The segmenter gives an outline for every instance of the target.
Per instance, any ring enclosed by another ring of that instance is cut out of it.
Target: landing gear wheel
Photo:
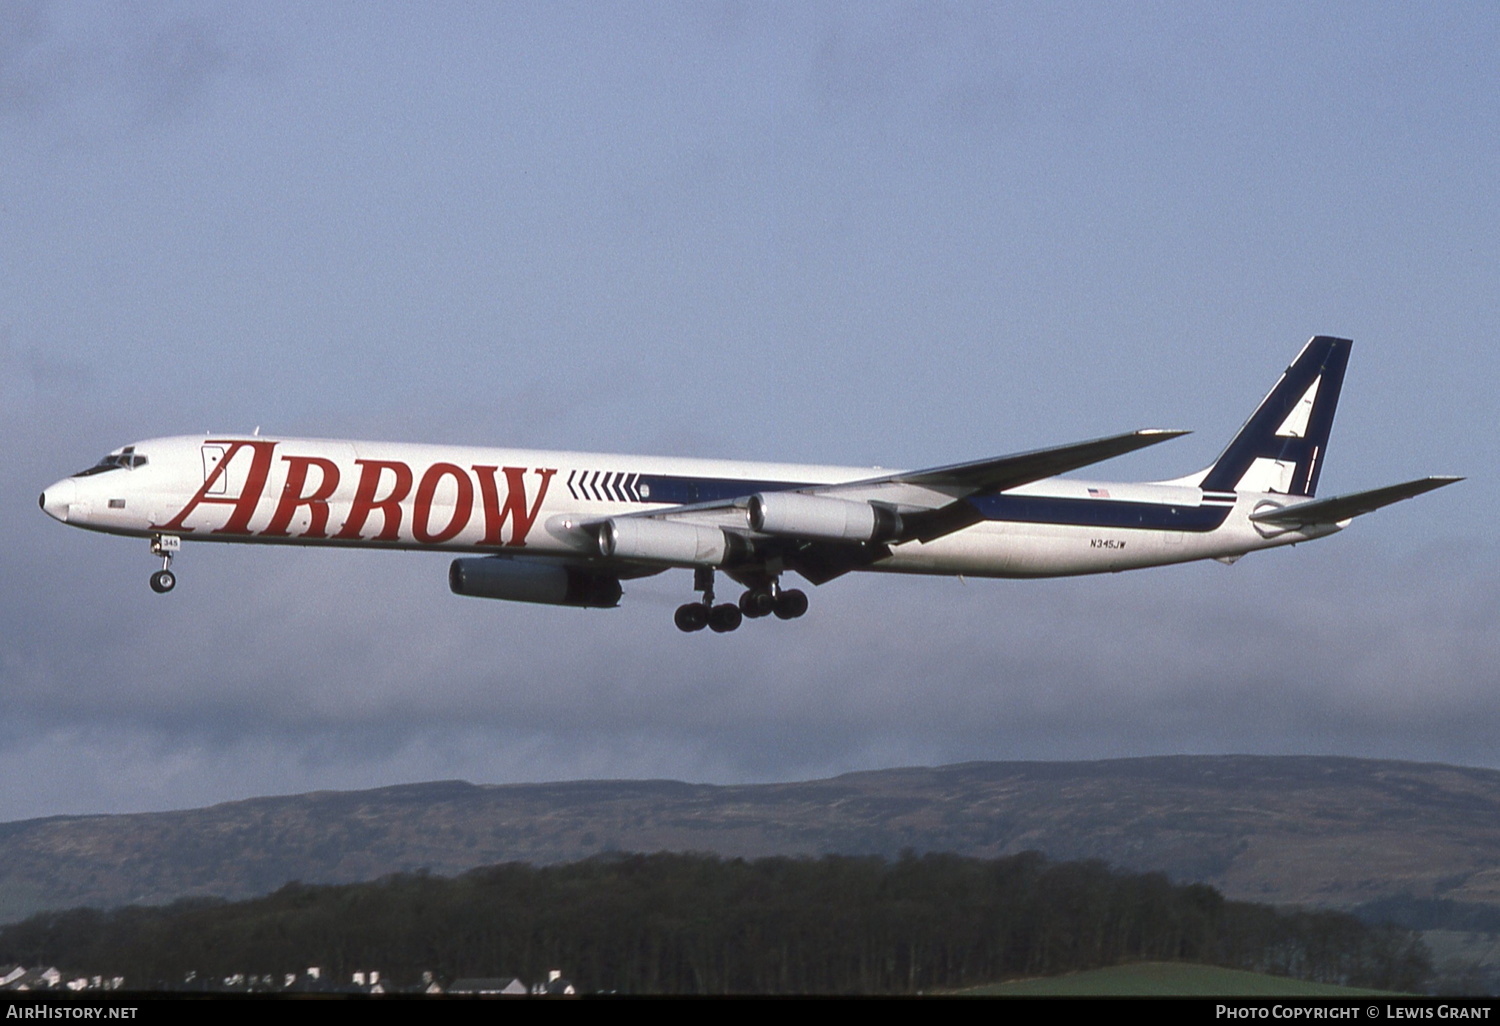
[[[150,586],[155,593],[165,594],[173,590],[176,584],[175,575],[170,571],[166,569],[153,573],[150,578]]]
[[[742,619],[741,610],[735,605],[727,603],[713,607],[709,617],[709,626],[715,633],[724,633],[733,631],[741,625]]]
[[[775,600],[775,614],[779,619],[788,620],[798,618],[806,613],[809,605],[808,599],[805,593],[797,589],[791,589],[779,593]]]
[[[770,592],[762,589],[752,589],[743,593],[739,600],[739,608],[745,617],[752,618],[758,618],[766,616],[773,612],[775,607],[775,598]]]
[[[679,630],[689,633],[699,631],[708,625],[710,617],[709,607],[702,603],[694,602],[679,606],[674,615],[674,621]]]

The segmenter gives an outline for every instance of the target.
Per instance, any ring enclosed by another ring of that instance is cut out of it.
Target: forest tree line
[[[533,982],[558,967],[586,992],[717,994],[724,993],[904,993],[961,988],[1021,976],[1049,975],[1142,960],[1190,961],[1332,983],[1408,991],[1419,990],[1431,972],[1430,956],[1415,934],[1332,911],[1287,910],[1228,900],[1206,884],[1174,885],[1162,874],[1117,872],[1098,861],[1055,863],[1036,853],[989,860],[948,855],[737,859],[691,854],[607,855],[563,865],[503,864],[450,878],[407,873],[357,885],[288,885],[263,898],[238,902],[194,898],[165,906],[43,913],[0,929],[0,963],[53,964],[92,974],[123,977],[132,989],[173,989],[191,973],[202,979],[242,973],[282,975],[319,965],[334,980],[373,968],[397,983],[413,983],[427,971],[439,978],[514,976]]]

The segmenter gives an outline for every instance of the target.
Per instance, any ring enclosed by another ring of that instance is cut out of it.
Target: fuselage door
[[[203,471],[205,483],[209,480],[224,458],[226,452],[222,446],[210,445],[203,445],[202,450]],[[211,488],[207,489],[206,495],[224,495],[227,489],[226,474],[221,474]]]

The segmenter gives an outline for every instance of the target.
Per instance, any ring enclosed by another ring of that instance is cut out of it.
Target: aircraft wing
[[[1087,441],[999,457],[895,474],[870,480],[806,490],[820,494],[837,494],[843,491],[887,484],[912,485],[952,491],[965,496],[997,492],[1087,466],[1189,433],[1181,430],[1145,429]]]
[[[1186,431],[1147,429],[1082,442],[987,459],[912,471],[902,471],[858,481],[804,486],[793,490],[802,494],[873,504],[899,512],[902,527],[889,542],[930,541],[978,522],[983,517],[967,499],[1004,490],[1086,466],[1183,435]],[[743,533],[747,528],[745,512],[752,493],[711,502],[680,505],[623,515],[717,527]],[[799,563],[807,565],[814,559],[827,567],[818,573],[837,573],[884,557],[890,552],[883,544],[851,543],[811,539],[801,542],[783,537],[777,543],[797,550]]]
[[[902,511],[903,529],[897,541],[930,541],[977,523],[982,517],[966,499],[979,495],[992,494],[1084,467],[1187,434],[1181,430],[1145,429],[1086,441],[1005,456],[889,475],[863,481],[801,489],[809,494],[889,503]]]
[[[690,563],[732,543],[755,546],[761,553],[778,559],[816,584],[890,556],[890,544],[934,540],[981,521],[982,513],[967,499],[1001,491],[1086,466],[1183,435],[1185,431],[1149,429],[1000,457],[843,482],[787,487],[784,492],[748,483],[746,493],[711,501],[668,506],[596,519],[555,518],[548,529],[574,534],[581,549],[599,547],[601,554],[625,563],[640,559],[650,534]],[[754,505],[763,494],[783,494],[842,501],[834,506],[864,507],[895,529],[871,531],[864,539],[825,530],[760,532],[752,527]],[[684,525],[668,538],[660,532],[625,528],[626,523],[644,520]],[[600,528],[607,525],[610,539],[607,550]],[[694,535],[685,529],[718,529]],[[658,547],[646,560],[660,559]]]
[[[977,495],[990,494],[1077,469],[1190,433],[1182,430],[1146,429],[1081,442],[992,458],[911,471],[905,471],[849,482],[813,485],[792,489],[802,494],[880,503],[911,515],[937,511]],[[720,522],[727,511],[743,510],[750,495],[628,514],[659,519],[680,519],[706,523]]]
[[[1459,476],[1431,476],[1408,482],[1350,494],[1306,501],[1251,514],[1252,521],[1290,527],[1338,523],[1383,507],[1462,480]]]

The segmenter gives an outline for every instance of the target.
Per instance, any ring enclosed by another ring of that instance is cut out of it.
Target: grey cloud
[[[91,385],[94,379],[94,370],[82,360],[48,352],[36,345],[23,345],[15,341],[13,329],[8,325],[0,328],[0,393],[14,403],[23,396],[65,390],[82,390]]]
[[[1045,126],[1096,122],[1104,114],[1117,114],[1162,101],[1164,93],[1159,54],[1146,57],[1130,37],[1142,30],[1097,17],[1095,12],[1057,10],[1042,31],[1038,19],[1021,10],[924,4],[884,9],[885,17],[838,19],[826,27],[808,67],[807,87],[817,106],[827,114],[901,125],[905,130],[935,122],[963,129],[1029,124]]]
[[[0,336],[0,524],[0,774],[54,803],[0,796],[0,815],[185,804],[257,793],[459,776],[491,781],[586,776],[782,779],[899,763],[1201,751],[1322,752],[1493,763],[1497,598],[1493,550],[1410,549],[1460,531],[1487,538],[1491,348],[1493,243],[1479,231],[1492,141],[1433,105],[1431,164],[1455,172],[1426,191],[1377,160],[1321,171],[1304,96],[1364,96],[1375,79],[1419,97],[1430,79],[1454,96],[1490,96],[1460,61],[1416,78],[1387,61],[1365,76],[1334,73],[1351,51],[1281,29],[1203,49],[1124,8],[1091,27],[1090,8],[785,8],[702,39],[666,33],[677,16],[475,7],[473,23],[401,9],[27,5],[0,7],[0,117],[15,335]],[[1158,464],[1166,477],[1211,458],[1272,370],[1311,329],[1359,337],[1327,488],[1367,487],[1428,471],[1472,471],[1473,482],[1370,517],[1341,538],[1244,561],[1074,581],[982,582],[852,577],[815,591],[812,616],[719,637],[677,635],[669,616],[688,591],[685,572],[635,584],[617,612],[531,608],[450,597],[441,556],[190,545],[174,596],[151,595],[145,542],[75,532],[40,514],[37,491],[128,440],[211,427],[757,458],[923,465],[1150,425],[1214,428]],[[1185,102],[1176,132],[1142,132],[1122,109],[1136,78]],[[242,79],[276,69],[256,19],[301,53],[324,55],[340,30],[339,61],[301,62],[279,95]],[[1412,145],[1405,121],[1367,120],[1356,102],[1319,116],[1387,153]],[[1002,126],[1029,117],[1039,145],[975,154],[971,126]],[[1328,233],[1323,198],[1287,206],[1315,178],[1350,224]],[[1399,225],[1350,214],[1385,210],[1393,188],[1414,202]],[[1224,164],[1224,139],[1265,153],[1265,166]],[[1270,51],[1306,54],[1294,90]],[[494,40],[524,42],[511,65],[491,60]],[[1348,26],[1331,14],[1313,36],[1333,43]],[[1463,36],[1492,35],[1492,15],[1471,15]]]
[[[0,20],[0,112],[11,114],[35,112],[45,106],[67,80],[67,56],[64,50],[46,45],[50,24],[46,0],[18,0],[6,6]]]
[[[24,0],[6,6],[6,16],[0,19],[0,114],[54,119],[73,130],[88,124],[98,128],[119,120],[137,124],[176,117],[191,107],[218,79],[234,75],[262,75],[277,65],[277,49],[265,34],[247,30],[224,10],[206,12],[202,9],[118,3],[70,9],[40,0]]]
[[[261,767],[243,777],[244,793],[333,779],[380,783],[405,773],[496,780],[576,776],[685,776],[719,780],[784,779],[894,762],[946,762],[977,758],[1057,758],[1189,751],[1326,752],[1475,763],[1492,759],[1487,727],[1500,713],[1490,667],[1500,664],[1500,613],[1489,560],[1455,579],[1447,567],[1359,566],[1346,556],[1271,554],[1261,570],[1191,567],[1095,581],[969,583],[862,578],[818,590],[812,616],[794,624],[755,624],[731,637],[682,637],[667,620],[686,578],[637,584],[622,611],[588,612],[495,604],[447,596],[442,586],[444,559],[415,556],[203,548],[180,560],[184,586],[165,603],[145,591],[145,556],[93,572],[74,591],[86,612],[50,621],[52,644],[5,656],[9,759],[49,732],[128,739],[227,784],[229,762]],[[12,597],[2,612],[12,625],[29,619]]]
[[[147,117],[169,116],[186,109],[214,78],[235,69],[236,61],[213,24],[203,19],[194,18],[174,21],[152,27],[135,42],[133,51],[117,54],[120,77],[128,86],[140,114]]]

